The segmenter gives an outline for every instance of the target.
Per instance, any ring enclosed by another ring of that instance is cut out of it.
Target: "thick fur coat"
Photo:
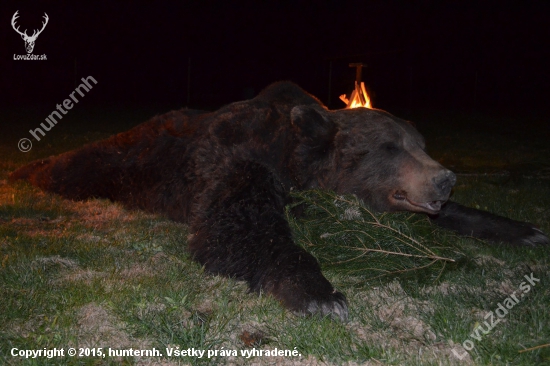
[[[426,155],[424,140],[412,125],[383,111],[360,108],[349,110],[329,111],[315,98],[290,82],[281,82],[270,86],[254,99],[228,105],[215,112],[184,110],[169,112],[118,135],[54,157],[34,162],[13,172],[11,180],[24,179],[43,189],[71,199],[102,197],[121,202],[127,206],[163,214],[176,221],[188,223],[192,234],[187,249],[208,271],[245,280],[253,291],[266,291],[278,299],[288,308],[297,313],[328,315],[345,320],[348,312],[345,298],[325,279],[315,258],[294,243],[284,212],[288,192],[293,189],[325,188],[344,194],[355,194],[377,211],[410,211],[428,214],[435,223],[463,234],[498,241],[529,245],[548,243],[548,238],[533,226],[447,202],[456,176]]]

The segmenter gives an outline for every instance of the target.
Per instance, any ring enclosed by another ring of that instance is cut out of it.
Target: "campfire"
[[[348,99],[345,94],[341,95],[340,98],[346,104],[346,108],[356,108],[361,107],[368,108],[372,108],[372,104],[365,87],[364,82],[361,81],[362,67],[367,65],[360,63],[352,63],[348,65],[351,67],[356,67],[356,75],[355,88]]]

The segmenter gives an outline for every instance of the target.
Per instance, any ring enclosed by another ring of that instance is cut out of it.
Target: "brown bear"
[[[411,124],[380,110],[362,108],[330,111],[318,100],[292,83],[280,82],[270,86],[253,99],[228,105],[214,112],[184,110],[169,112],[118,135],[54,157],[34,162],[13,172],[11,180],[24,179],[41,188],[71,199],[101,197],[121,202],[127,206],[163,214],[176,221],[188,223],[192,234],[188,244],[189,251],[208,271],[245,280],[253,291],[267,291],[295,313],[328,315],[345,320],[348,314],[346,299],[325,279],[315,258],[293,242],[291,230],[285,218],[284,209],[289,191],[316,188],[329,189],[341,194],[355,194],[376,211],[410,211],[428,214],[436,224],[471,236],[522,245],[548,244],[548,238],[533,226],[462,206],[448,201],[456,176],[427,155],[423,138]]]

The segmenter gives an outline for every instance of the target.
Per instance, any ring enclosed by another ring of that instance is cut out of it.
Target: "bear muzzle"
[[[393,201],[393,205],[396,210],[403,210],[417,212],[423,212],[431,214],[439,212],[442,206],[448,199],[451,192],[452,188],[456,182],[456,175],[449,170],[443,169],[434,177],[429,182],[423,189],[411,189],[414,185],[407,190],[399,189],[393,192],[391,196]],[[420,188],[423,186],[419,184]]]
[[[409,198],[405,191],[397,191],[391,196],[396,202],[398,204],[394,204],[396,210],[400,210],[417,212],[436,213],[440,210],[442,205],[447,200],[437,200],[422,202],[417,202]]]

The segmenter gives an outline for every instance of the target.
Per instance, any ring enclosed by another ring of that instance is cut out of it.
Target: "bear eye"
[[[399,152],[399,147],[393,142],[386,142],[381,145],[381,148],[386,151],[392,154],[395,154]]]

